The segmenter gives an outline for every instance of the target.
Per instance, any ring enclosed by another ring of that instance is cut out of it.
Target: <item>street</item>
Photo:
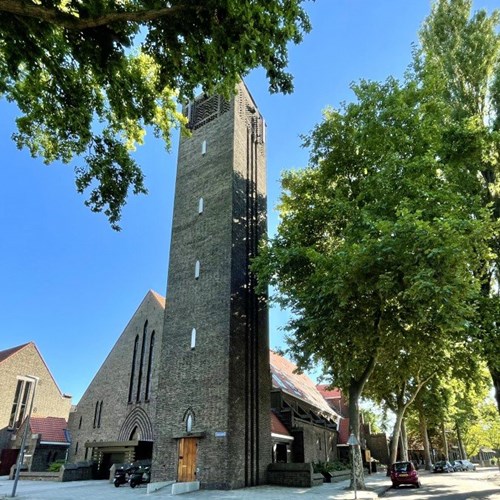
[[[424,471],[420,472],[422,488],[418,489],[403,486],[397,489],[389,489],[390,480],[383,472],[365,477],[370,490],[358,491],[356,496],[360,500],[375,500],[379,494],[385,499],[424,500],[500,500],[500,473],[497,467],[484,467],[475,472],[464,472],[448,474],[435,474]],[[126,485],[116,488],[106,480],[92,480],[64,483],[40,481],[20,481],[17,496],[18,500],[85,500],[134,499],[139,497],[158,498],[173,498],[166,490],[160,490],[148,496],[146,487],[131,488]],[[337,483],[326,483],[321,486],[312,488],[291,488],[268,485],[237,490],[203,490],[182,495],[176,498],[200,500],[290,500],[294,498],[305,500],[313,499],[320,500],[354,500],[354,492],[347,489],[348,480]],[[0,478],[0,500],[9,498],[13,483],[4,476]]]
[[[474,472],[436,473],[431,473],[424,471],[420,473],[422,488],[418,489],[411,487],[402,486],[397,489],[390,489],[385,493],[384,498],[412,500],[438,499],[439,500],[471,500],[496,499],[500,500],[500,473],[497,468],[491,467],[486,467]]]

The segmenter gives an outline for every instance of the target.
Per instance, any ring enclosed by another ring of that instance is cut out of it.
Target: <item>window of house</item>
[[[196,261],[195,266],[195,279],[198,279],[200,275],[200,261]]]
[[[201,150],[202,155],[205,155],[207,151],[207,142],[205,139],[202,143]]]
[[[78,429],[81,429],[82,425],[82,415],[79,420],[79,424]]]
[[[25,380],[23,382],[22,395],[19,406],[18,411],[18,415],[16,424],[16,428],[20,427],[26,414],[28,403],[30,397],[32,382]]]
[[[21,393],[23,385],[24,380],[18,380],[17,383],[14,399],[13,403],[8,427],[12,428],[13,427],[16,420],[16,416],[18,408],[21,395]]]
[[[77,455],[78,453],[79,446],[79,442],[76,442],[75,450],[74,454]]]
[[[151,335],[149,350],[148,360],[147,377],[146,382],[145,399],[149,401],[150,395],[151,380],[152,374],[153,356],[155,336],[155,332],[154,329]]]
[[[203,198],[201,198],[199,199],[198,212],[200,214],[202,214],[204,210],[204,202]]]

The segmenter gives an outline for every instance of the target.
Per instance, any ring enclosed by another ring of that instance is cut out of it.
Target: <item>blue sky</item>
[[[3,177],[0,187],[0,226],[2,234],[0,245],[0,350],[31,341],[36,343],[62,391],[73,396],[73,403],[77,402],[149,289],[165,295],[172,216],[178,132],[170,154],[150,133],[135,156],[145,172],[149,196],[130,197],[124,211],[119,234],[111,229],[105,216],[91,213],[83,204],[84,198],[75,191],[73,165],[54,164],[46,167],[41,160],[31,158],[27,151],[18,151],[10,138],[15,129],[16,107],[0,99],[0,159]],[[314,28],[301,45],[290,47],[290,70],[295,76],[295,92],[291,95],[269,95],[263,71],[257,69],[246,78],[246,82],[267,122],[269,229],[272,234],[277,224],[276,206],[280,192],[279,178],[282,170],[306,166],[308,157],[307,151],[301,147],[300,135],[308,132],[320,121],[323,108],[353,99],[349,84],[360,79],[383,80],[390,75],[400,78],[411,60],[411,44],[417,41],[417,31],[430,10],[430,0],[317,0],[305,3]],[[271,347],[282,346],[283,334],[279,328],[286,320],[286,314],[272,309],[270,317]],[[500,6],[499,0],[475,0],[474,8],[485,8],[489,11]]]

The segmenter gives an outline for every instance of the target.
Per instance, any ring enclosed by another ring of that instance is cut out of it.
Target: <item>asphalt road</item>
[[[421,500],[431,499],[436,500],[500,500],[500,473],[498,468],[486,467],[474,472],[437,473],[421,472],[420,476],[421,478],[422,488],[416,489],[410,486],[402,486],[397,489],[390,489],[384,494],[384,498],[390,499]]]
[[[127,486],[116,488],[106,480],[59,483],[40,481],[20,481],[16,498],[20,500],[121,500],[137,500],[138,497],[155,499],[170,498],[202,500],[294,500],[350,500],[354,499],[354,492],[347,489],[348,481],[337,483],[327,483],[314,488],[289,488],[273,486],[264,486],[227,491],[204,490],[188,494],[173,497],[162,490],[146,496],[146,490],[144,486],[133,489]],[[448,474],[433,474],[425,471],[421,472],[422,488],[404,487],[397,489],[390,489],[390,480],[383,472],[365,477],[370,490],[356,492],[359,500],[376,499],[378,495],[385,491],[384,499],[424,500],[428,499],[439,500],[500,500],[500,473],[498,469],[490,467],[474,472],[467,472]],[[13,482],[4,477],[0,477],[0,500],[10,498]]]

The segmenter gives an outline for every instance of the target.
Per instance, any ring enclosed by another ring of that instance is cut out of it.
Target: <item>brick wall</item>
[[[70,414],[68,427],[72,438],[68,461],[75,462],[90,459],[90,453],[86,452],[85,443],[95,441],[125,441],[129,439],[129,435],[120,436],[120,431],[134,427],[133,423],[127,428],[131,416],[137,415],[139,419],[148,420],[152,427],[158,381],[158,364],[163,326],[164,305],[153,292],[148,292],[87,389],[78,404],[75,411]],[[153,358],[153,367],[150,385],[149,400],[145,397],[147,369],[151,344],[151,336],[154,331]],[[139,338],[135,364],[132,391],[132,402],[129,402],[129,397],[133,355],[136,338]],[[138,380],[140,369],[140,357],[144,338],[145,337],[141,388],[138,399],[137,397]],[[100,422],[94,422],[97,403],[99,414],[101,401],[102,407]],[[113,332],[102,332],[103,335],[113,335]]]
[[[311,463],[275,463],[268,466],[268,480],[269,484],[293,487],[310,487],[320,485],[323,483],[323,475],[313,473],[313,469]]]
[[[265,481],[266,467],[271,460],[267,312],[264,307],[259,308],[248,272],[248,259],[265,229],[265,146],[252,132],[252,117],[259,118],[255,105],[242,84],[226,111],[211,121],[194,130],[190,138],[182,138],[179,151],[168,281],[168,305],[165,317],[164,337],[160,366],[162,383],[158,396],[156,426],[158,431],[153,464],[153,481],[177,479],[178,439],[186,434],[186,417],[189,413],[193,416],[193,435],[198,435],[197,478],[205,488],[232,488]],[[191,349],[191,334],[196,328],[196,347]],[[200,276],[195,278],[196,261],[200,263]],[[199,201],[203,198],[203,214],[199,213]]]
[[[17,386],[18,378],[27,375],[39,377],[35,394],[35,399],[33,403],[33,417],[59,417],[67,419],[71,408],[71,397],[65,395],[61,392],[34,343],[29,343],[0,363],[0,449],[10,447],[11,439],[16,434],[14,430],[8,430],[9,420]],[[29,405],[25,412],[28,413]]]

